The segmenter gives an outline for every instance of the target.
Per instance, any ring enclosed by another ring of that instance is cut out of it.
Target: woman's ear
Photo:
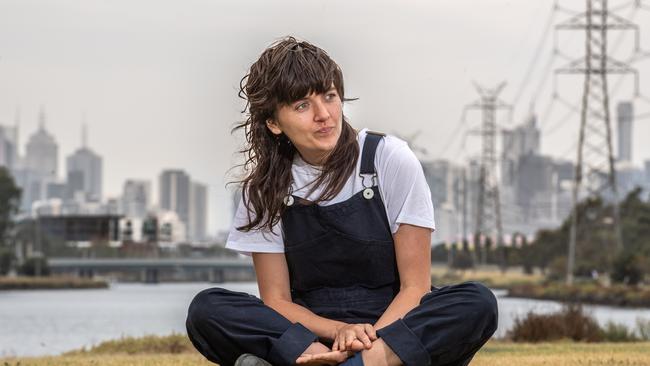
[[[275,135],[279,135],[282,134],[282,131],[278,125],[273,119],[269,118],[268,120],[267,118],[266,124],[267,128]]]

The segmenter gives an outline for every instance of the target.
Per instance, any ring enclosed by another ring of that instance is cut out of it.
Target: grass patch
[[[0,276],[0,290],[25,290],[48,289],[97,289],[108,288],[109,284],[105,281],[101,280],[79,278],[75,277],[61,276],[34,277],[20,276],[16,277]]]
[[[137,338],[131,337],[125,337],[115,340],[106,341],[90,348],[68,352],[64,354],[65,356],[86,355],[103,355],[126,354],[132,355],[139,354],[169,354],[196,353],[195,349],[185,334],[173,334],[168,336],[159,336],[151,335]]]
[[[206,366],[214,364],[204,359],[202,355],[196,353],[194,354],[173,354],[127,355],[123,354],[113,355],[83,355],[35,358],[5,359],[0,361],[0,365],[5,366]]]
[[[470,366],[539,366],[543,365],[568,366],[600,365],[605,366],[633,366],[650,365],[650,342],[624,343],[586,343],[566,341],[547,343],[516,343],[494,340],[487,343],[476,355]],[[86,366],[90,365],[115,366],[199,366],[215,365],[206,360],[192,348],[190,343],[185,335],[175,334],[166,337],[150,336],[139,338],[125,338],[100,344],[88,350],[70,352],[62,356],[53,357],[17,358],[0,359],[0,366]]]

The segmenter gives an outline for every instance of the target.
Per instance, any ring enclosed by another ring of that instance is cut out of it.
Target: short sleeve
[[[425,178],[421,163],[406,143],[397,144],[388,140],[391,136],[386,136],[384,146],[384,152],[380,162],[376,161],[379,183],[379,187],[382,193],[392,233],[396,233],[401,223],[430,228],[433,232],[435,228],[434,211],[431,196],[431,192]],[[390,144],[398,146],[385,146]]]
[[[272,232],[267,229],[254,229],[246,232],[237,230],[237,228],[249,223],[249,219],[247,213],[247,209],[243,202],[241,196],[239,202],[236,212],[226,243],[225,247],[245,255],[250,256],[252,252],[275,253],[284,253],[284,247],[280,223],[276,224]],[[252,213],[250,217],[255,217]]]

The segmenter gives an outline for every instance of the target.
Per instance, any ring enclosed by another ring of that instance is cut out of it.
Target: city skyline
[[[241,119],[242,102],[236,95],[240,77],[265,46],[282,35],[294,34],[325,48],[342,67],[346,80],[346,95],[361,98],[344,106],[353,126],[406,135],[421,131],[414,144],[428,148],[427,160],[448,159],[462,163],[479,150],[476,137],[458,138],[455,129],[468,130],[480,124],[480,114],[467,115],[464,123],[460,118],[463,106],[477,98],[472,80],[490,87],[503,80],[509,81],[501,97],[516,104],[511,125],[505,114],[498,117],[500,124],[510,128],[522,123],[531,105],[538,114],[543,138],[541,152],[574,161],[575,149],[571,150],[578,128],[577,115],[560,124],[568,110],[560,104],[547,113],[552,75],[543,73],[551,48],[549,40],[537,49],[549,17],[553,1],[513,3],[505,0],[470,4],[457,2],[372,2],[311,2],[300,5],[306,13],[323,15],[318,17],[296,17],[283,10],[293,2],[266,3],[262,2],[176,3],[143,2],[129,5],[128,17],[122,10],[127,4],[72,1],[65,3],[1,1],[0,8],[0,123],[12,127],[17,108],[21,115],[19,147],[37,125],[38,108],[43,104],[48,112],[48,126],[61,146],[60,156],[68,156],[79,144],[79,129],[86,115],[90,145],[105,159],[105,196],[117,197],[126,178],[155,180],[158,172],[170,167],[181,167],[208,186],[210,199],[208,232],[229,229],[231,193],[224,188],[228,169],[240,160],[236,152],[242,138],[229,135],[233,123]],[[650,123],[635,121],[632,156],[637,167],[650,157],[650,144],[645,144],[644,136],[650,136]],[[634,19],[641,27],[642,48],[648,49],[648,11],[638,11]],[[578,78],[573,85],[559,80],[563,99],[579,100]],[[613,113],[618,100],[631,100],[631,81],[624,80],[610,107]],[[641,93],[650,94],[648,62],[639,63]],[[562,49],[580,51],[581,40],[560,36]],[[647,113],[649,103],[636,98],[634,108],[638,114]],[[535,57],[539,71],[529,78],[529,70]],[[359,30],[357,19],[362,16],[370,25]],[[629,52],[630,41],[623,41],[619,53]],[[580,10],[580,6],[562,0],[564,6]],[[565,63],[563,58],[555,60],[550,70]],[[559,13],[550,24],[568,17]]]
[[[137,226],[150,215],[155,215],[163,225],[167,225],[169,233],[165,240],[177,242],[185,240],[196,242],[203,241],[209,237],[206,231],[208,194],[204,185],[191,179],[182,169],[164,170],[160,173],[159,189],[160,199],[155,204],[151,199],[151,182],[144,180],[128,179],[124,182],[121,195],[112,197],[103,195],[103,157],[94,151],[87,141],[87,126],[83,124],[81,134],[81,145],[71,154],[65,157],[65,169],[60,169],[59,145],[55,136],[46,128],[47,116],[45,109],[41,108],[39,113],[37,130],[29,134],[24,155],[20,153],[20,146],[16,144],[19,135],[18,125],[10,126],[0,125],[0,165],[8,169],[22,192],[19,208],[15,218],[19,220],[45,215],[121,215],[125,222],[135,220]],[[184,184],[164,179],[169,174],[183,176]]]

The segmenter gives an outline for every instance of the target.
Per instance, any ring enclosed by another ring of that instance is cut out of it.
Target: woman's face
[[[340,136],[342,128],[342,102],[336,89],[333,85],[328,91],[322,94],[313,93],[293,103],[279,106],[276,111],[275,118],[267,120],[267,126],[275,135],[285,134],[296,148],[304,160],[311,165],[322,165],[330,152],[334,149]]]

